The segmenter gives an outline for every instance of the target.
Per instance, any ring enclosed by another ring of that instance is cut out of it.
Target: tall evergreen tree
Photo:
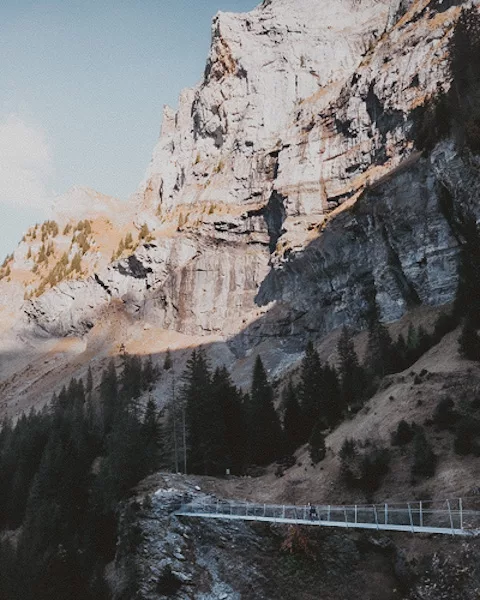
[[[249,456],[252,463],[263,465],[267,464],[277,458],[282,448],[282,435],[280,421],[275,409],[273,390],[269,382],[261,357],[257,356],[253,371],[252,384],[246,408]]]
[[[322,423],[319,419],[313,428],[309,441],[308,447],[310,456],[312,463],[316,465],[319,462],[324,458],[326,453],[325,438],[323,434],[323,428]]]
[[[343,407],[350,408],[354,406],[360,406],[365,399],[365,390],[366,384],[364,371],[360,365],[351,334],[347,326],[344,326],[338,342],[337,349],[339,357],[339,372]]]
[[[223,460],[226,468],[229,468],[232,473],[238,474],[242,472],[245,463],[246,453],[245,417],[244,413],[241,393],[232,381],[230,375],[225,367],[217,368],[214,374],[212,384],[212,393],[216,398],[213,404],[221,407],[221,413],[223,417],[223,427],[224,435],[223,448],[220,442],[217,449],[224,452],[224,456]]]
[[[291,379],[285,391],[284,400],[284,408],[283,425],[286,448],[286,452],[293,453],[304,441],[304,421],[300,405],[298,401],[296,390]]]
[[[121,378],[121,389],[123,398],[129,400],[138,398],[141,394],[143,389],[142,374],[142,362],[140,357],[133,355],[125,354],[123,358],[123,370]]]
[[[91,366],[89,366],[87,374],[87,379],[86,388],[85,390],[87,395],[92,393],[93,389],[93,375]]]
[[[462,356],[467,359],[476,361],[480,361],[480,337],[474,324],[472,319],[466,318],[464,322],[459,340],[459,351]]]
[[[159,467],[162,450],[162,433],[156,406],[155,401],[150,397],[147,403],[141,429],[141,435],[144,448],[144,469],[147,474],[153,473]]]
[[[171,354],[170,349],[167,349],[165,356],[163,368],[167,371],[171,369],[173,365],[173,362]]]
[[[103,428],[106,434],[109,432],[113,424],[114,417],[118,404],[118,380],[114,361],[111,359],[106,370],[102,374],[100,389],[100,395],[102,406]]]
[[[310,340],[307,345],[305,355],[302,361],[299,386],[299,392],[301,407],[304,419],[303,441],[307,441],[314,423],[320,418],[320,394],[323,382],[323,375],[321,363],[318,354]]]
[[[217,395],[212,392],[212,376],[210,367],[204,349],[193,351],[188,361],[183,378],[184,382],[182,396],[186,406],[186,418],[188,442],[188,468],[189,472],[205,474],[217,474],[224,471],[225,465],[225,448],[224,444],[225,436],[222,408]]]
[[[398,358],[398,370],[404,370],[409,364],[407,357],[408,354],[407,349],[407,344],[404,336],[400,333],[395,344],[396,351],[396,355]]]
[[[368,338],[365,362],[367,368],[373,376],[383,377],[386,375],[395,371],[395,356],[393,342],[386,326],[379,320],[378,308],[377,306],[370,321],[368,334]]]
[[[335,368],[327,364],[323,367],[322,382],[322,388],[320,394],[320,421],[324,423],[327,427],[333,427],[340,421],[344,408],[344,404],[342,396],[337,372]]]

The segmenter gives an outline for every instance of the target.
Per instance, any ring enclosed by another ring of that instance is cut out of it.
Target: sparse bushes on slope
[[[378,442],[365,444],[362,449],[358,443],[351,439],[346,439],[343,444],[339,454],[341,471],[342,475],[349,486],[354,488],[358,488],[368,494],[372,493],[380,487],[383,479],[388,472],[390,467],[390,451]]]
[[[415,432],[415,426],[406,422],[403,418],[398,424],[396,431],[392,432],[391,439],[391,444],[394,446],[403,446],[411,442],[414,436]]]
[[[432,448],[426,437],[424,430],[420,427],[416,430],[414,438],[413,461],[411,472],[413,476],[430,477],[434,475],[437,462],[437,457],[434,453]]]
[[[115,555],[118,502],[138,480],[159,467],[161,432],[156,407],[150,400],[143,412],[131,396],[133,382],[140,380],[145,369],[141,362],[129,357],[125,361],[123,371],[118,377],[113,362],[102,377],[99,402],[92,402],[91,391],[87,394],[82,381],[74,379],[40,412],[22,416],[15,425],[5,421],[0,431],[0,554],[2,565],[0,572],[0,598],[11,600],[62,600],[66,598],[81,598],[85,600],[101,600],[109,597],[101,575],[105,566]],[[2,529],[19,527],[14,546],[3,540]]]
[[[421,106],[414,109],[410,114],[412,123],[411,136],[417,148],[426,152],[431,151],[438,142],[452,134],[459,148],[467,148],[476,155],[480,152],[480,15],[476,6],[463,8],[448,45],[451,83],[448,93],[439,85],[434,96],[430,98]]]
[[[476,456],[480,456],[480,444],[477,439],[480,434],[480,422],[476,419],[469,416],[465,416],[458,421],[455,434],[454,443],[454,449],[457,454],[464,456],[469,454],[473,454]]]

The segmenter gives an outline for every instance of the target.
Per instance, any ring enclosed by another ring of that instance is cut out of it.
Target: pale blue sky
[[[0,258],[12,250],[28,225],[43,218],[43,209],[54,194],[64,193],[73,185],[85,185],[107,194],[127,199],[142,178],[158,135],[163,104],[176,105],[180,90],[195,83],[201,78],[209,47],[211,18],[218,11],[244,11],[253,9],[260,0],[59,0],[2,0],[0,7]]]

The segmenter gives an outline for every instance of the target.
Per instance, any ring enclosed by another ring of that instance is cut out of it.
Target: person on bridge
[[[309,514],[310,520],[318,520],[318,515],[316,507],[312,505],[311,506],[311,503],[308,504],[309,508]]]

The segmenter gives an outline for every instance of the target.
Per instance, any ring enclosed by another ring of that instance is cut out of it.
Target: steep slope
[[[135,227],[128,217],[117,225],[110,208],[100,218],[104,251],[89,251],[66,281],[41,284],[50,273],[42,265],[41,280],[32,283],[23,275],[28,247],[23,241],[4,273],[5,327],[13,334],[3,372],[12,375],[15,355],[27,340],[42,354],[39,338],[77,336],[93,343],[95,326],[114,308],[137,324],[136,335],[141,337],[144,326],[174,331],[198,339],[223,338],[238,359],[248,354],[253,347],[267,341],[273,370],[293,362],[309,337],[319,338],[345,322],[362,327],[369,298],[375,297],[384,320],[395,320],[415,305],[440,305],[452,301],[456,291],[459,244],[452,220],[442,209],[445,188],[458,204],[478,210],[478,184],[475,162],[460,154],[448,140],[423,157],[414,147],[415,114],[411,111],[436,92],[438,84],[448,87],[448,41],[461,5],[423,0],[398,5],[380,2],[340,0],[330,6],[310,0],[265,2],[252,12],[238,15],[219,13],[213,23],[211,48],[204,77],[196,88],[182,92],[178,112],[166,108],[161,136],[143,183],[132,199]],[[133,232],[132,243],[125,244],[126,235]],[[24,290],[30,298],[21,303]]]

